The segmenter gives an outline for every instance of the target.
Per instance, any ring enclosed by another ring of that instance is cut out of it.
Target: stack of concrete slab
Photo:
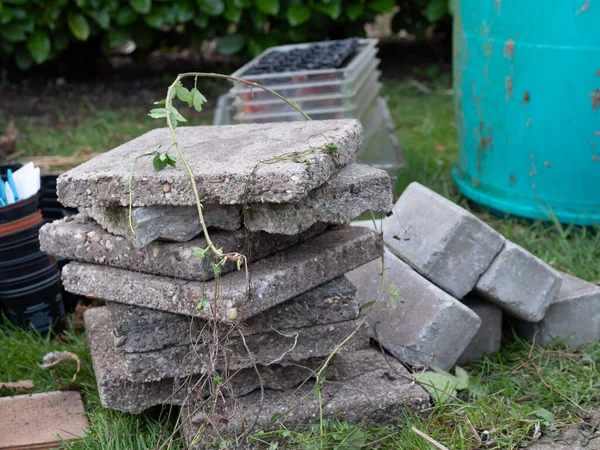
[[[383,250],[381,235],[367,228],[341,226],[366,211],[389,212],[393,206],[390,179],[386,172],[350,161],[361,143],[362,128],[356,120],[211,127],[178,128],[177,137],[194,175],[210,236],[203,235],[198,219],[194,193],[183,164],[156,173],[149,158],[137,160],[130,185],[131,164],[139,155],[171,145],[168,130],[154,130],[66,173],[58,179],[58,195],[64,205],[80,208],[80,214],[43,226],[39,237],[44,251],[73,260],[63,269],[62,278],[66,291],[105,300],[107,307],[90,309],[85,315],[88,339],[103,406],[136,414],[153,405],[186,403],[195,418],[188,423],[202,427],[204,436],[238,436],[255,418],[262,429],[268,426],[271,410],[290,407],[298,386],[311,377],[332,351],[340,350],[326,373],[333,384],[323,386],[331,404],[331,414],[395,418],[404,407],[418,412],[430,401],[422,388],[412,385],[403,366],[390,363],[369,345],[368,328],[360,311],[355,288],[343,274],[381,257]],[[236,270],[236,262],[197,258],[198,250],[206,248],[210,238],[216,247],[248,256],[248,272]],[[296,425],[313,418],[315,404],[309,403],[289,419]],[[208,413],[201,403],[210,397],[219,404],[210,403],[212,414],[222,414],[224,421],[198,420],[199,415]],[[361,384],[367,385],[358,410],[355,402]],[[378,373],[362,376],[359,366]],[[270,399],[264,409],[259,399]]]
[[[357,222],[353,224],[381,228],[385,247],[385,271],[381,271],[381,264],[372,262],[346,275],[359,288],[359,298],[369,300],[384,285],[384,297],[374,305],[368,320],[371,326],[371,334],[386,349],[403,362],[418,366],[437,366],[445,369],[477,359],[500,349],[504,315],[523,337],[536,339],[537,343],[548,343],[556,339],[566,341],[571,345],[579,345],[600,339],[600,287],[559,272],[521,247],[508,240],[468,211],[416,182],[407,187],[393,208],[393,213],[379,223]]]

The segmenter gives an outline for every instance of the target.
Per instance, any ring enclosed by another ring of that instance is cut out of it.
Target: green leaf
[[[168,154],[164,154],[166,155],[165,162],[170,166],[175,167],[176,165],[177,160],[175,158]]]
[[[208,247],[204,249],[198,248],[193,251],[192,255],[202,261],[207,255],[210,251],[210,247]]]
[[[287,18],[290,25],[295,26],[301,25],[309,20],[311,16],[311,11],[309,7],[303,4],[293,4],[287,11]]]
[[[230,22],[234,23],[238,23],[241,19],[243,13],[242,9],[238,7],[230,0],[228,0],[223,16]]]
[[[131,36],[129,30],[124,28],[112,28],[107,32],[108,42],[109,48],[112,49],[117,47],[123,44],[130,39]]]
[[[15,54],[15,61],[18,67],[22,70],[28,70],[33,64],[33,60],[29,52],[23,47],[19,47]]]
[[[250,12],[250,17],[252,22],[254,26],[257,31],[262,31],[265,25],[267,20],[267,16],[259,11],[254,9],[253,8]]]
[[[391,12],[395,5],[395,0],[375,0],[367,4],[368,8],[378,13],[384,13]]]
[[[29,38],[26,45],[33,59],[37,64],[41,64],[48,59],[51,49],[51,43],[50,39],[48,35],[45,31],[41,30],[36,30]]]
[[[152,1],[150,0],[129,0],[129,4],[133,10],[140,14],[147,14],[150,12],[152,5]]]
[[[550,425],[554,423],[555,419],[555,417],[553,413],[545,409],[540,407],[534,411],[534,414],[538,417],[544,420],[544,421],[546,425]]]
[[[427,19],[431,22],[436,22],[445,15],[449,12],[448,0],[429,0],[427,7],[426,12]]]
[[[224,0],[197,0],[197,4],[199,9],[206,14],[213,16],[218,16],[223,13],[225,8],[225,4]]]
[[[278,15],[280,8],[280,0],[256,0],[256,6],[258,10],[266,14],[271,15]]]
[[[177,97],[180,100],[189,104],[192,100],[192,96],[191,92],[180,83],[176,86],[176,93]]]
[[[315,4],[315,9],[327,15],[335,20],[338,19],[341,14],[342,10],[340,1],[336,1],[326,4]]]
[[[11,23],[7,25],[0,27],[0,35],[5,39],[12,42],[18,42],[26,40],[26,28],[24,24],[18,23]]]
[[[68,20],[68,26],[72,33],[78,40],[85,41],[89,38],[90,32],[90,27],[86,19],[82,14],[78,13],[69,12],[67,22]]]
[[[137,18],[137,13],[129,7],[123,7],[116,12],[114,16],[115,20],[118,25],[127,25],[133,23]]]
[[[191,92],[192,96],[192,104],[195,110],[199,112],[201,112],[203,107],[203,104],[207,102],[207,99],[196,89],[198,88],[193,88]]]
[[[360,17],[364,12],[364,4],[362,3],[360,4],[351,4],[346,7],[346,16],[352,21],[354,21]]]
[[[171,106],[171,121],[174,122],[174,121],[179,122],[187,122],[187,121],[178,111],[175,107]]]
[[[422,386],[429,392],[432,397],[436,399],[441,403],[446,403],[456,397],[457,393],[455,388],[456,382],[452,376],[448,377],[439,373],[428,371],[426,372],[414,374],[413,377],[417,382],[422,383]]]
[[[155,8],[148,14],[143,16],[144,20],[148,26],[152,27],[160,30],[165,23],[165,18],[159,10]]]
[[[376,302],[374,301],[370,301],[365,303],[361,305],[360,304],[359,310],[361,311],[372,307]]]
[[[104,10],[95,10],[87,12],[88,16],[97,22],[102,29],[108,29],[110,25],[110,16],[108,11]]]
[[[177,0],[174,5],[176,17],[178,22],[183,23],[187,22],[193,19],[195,15],[195,9],[193,3],[189,0]]]
[[[207,16],[195,16],[193,20],[194,24],[199,28],[203,29],[207,27],[209,21]]]
[[[252,4],[251,0],[233,0],[233,2],[237,7],[242,8],[249,8],[253,5]]]
[[[395,284],[391,284],[388,289],[390,305],[395,309],[397,306],[398,302],[403,303],[403,301],[401,297],[397,287]]]
[[[248,47],[252,55],[256,57],[269,48],[277,45],[278,43],[277,38],[270,36],[256,36],[252,38],[249,38],[248,43]]]
[[[217,43],[216,49],[219,54],[226,55],[230,55],[234,54],[238,52],[244,48],[246,44],[246,36],[239,34],[234,34],[221,37]]]
[[[5,8],[4,9],[0,11],[0,24],[4,25],[5,24],[10,23],[13,18],[13,13],[11,9]]]
[[[166,161],[162,160],[161,158],[162,154],[156,154],[152,160],[154,169],[157,172],[159,172],[166,168],[167,164]]]
[[[458,381],[456,388],[458,390],[464,390],[469,388],[469,376],[467,372],[462,368],[456,365],[455,370],[455,376]]]
[[[156,109],[152,109],[148,115],[152,118],[158,119],[159,118],[166,118],[166,109],[164,108],[158,108]]]

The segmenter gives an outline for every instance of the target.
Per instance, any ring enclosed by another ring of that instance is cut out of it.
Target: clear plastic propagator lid
[[[270,48],[232,74],[233,77],[245,79],[258,83],[270,88],[275,86],[284,87],[297,87],[301,85],[316,83],[321,84],[327,82],[337,83],[350,78],[376,56],[378,39],[357,39],[357,44],[353,55],[349,57],[342,67],[329,69],[299,70],[253,74],[254,70],[265,60],[277,53],[284,53],[291,54],[296,50],[316,48],[320,45],[326,45],[336,41],[327,41],[321,42],[280,46]],[[244,83],[234,82],[234,86],[231,91],[237,93],[252,92]]]

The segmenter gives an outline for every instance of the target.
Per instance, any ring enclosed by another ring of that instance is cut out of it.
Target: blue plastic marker
[[[14,201],[17,202],[19,199],[18,193],[14,182],[13,177],[12,170],[8,168],[7,173],[7,180],[10,187],[13,193],[14,197]]]
[[[3,180],[0,179],[0,202],[1,206],[6,206],[7,204],[6,192],[4,187],[4,183]]]

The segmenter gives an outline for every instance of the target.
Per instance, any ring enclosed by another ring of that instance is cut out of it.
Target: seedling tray
[[[259,56],[242,67],[232,74],[232,76],[252,81],[276,90],[279,88],[286,89],[290,87],[304,88],[316,85],[321,85],[325,82],[335,83],[339,84],[349,79],[363,67],[368,61],[373,59],[377,52],[376,45],[377,39],[358,39],[354,56],[349,56],[347,61],[341,67],[333,68],[308,70],[288,70],[283,66],[284,71],[278,71],[282,68],[272,67],[270,73],[255,73],[255,69],[274,56],[280,54],[292,55],[294,51],[300,51],[314,49],[321,45],[329,45],[332,41],[272,47]],[[250,89],[244,83],[234,82],[233,93],[250,93]]]

